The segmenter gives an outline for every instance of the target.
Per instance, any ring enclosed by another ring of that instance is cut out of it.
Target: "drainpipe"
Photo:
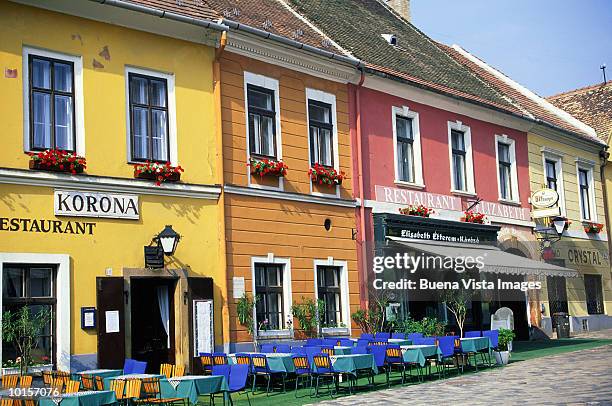
[[[369,306],[368,289],[367,261],[366,238],[365,206],[364,197],[363,162],[362,149],[361,115],[360,92],[365,79],[365,74],[362,68],[360,80],[357,85],[355,97],[356,109],[356,133],[358,181],[358,191],[360,202],[360,210],[359,243],[361,248],[360,259],[361,265],[359,269],[362,285],[360,289],[360,307],[367,310]]]
[[[608,243],[609,257],[612,253],[612,231],[610,228],[611,221],[609,217],[610,210],[611,208],[609,204],[608,197],[608,193],[605,174],[606,168],[610,154],[607,150],[609,146],[605,146],[600,152],[600,175],[602,187],[602,191],[604,203],[605,211],[605,225],[607,230],[608,238]]]
[[[215,51],[215,58],[213,64],[213,95],[215,102],[215,111],[216,155],[217,182],[221,187],[218,203],[218,211],[220,218],[218,230],[219,261],[220,269],[224,270],[223,280],[220,284],[220,292],[222,308],[222,340],[225,353],[230,353],[230,332],[229,311],[228,276],[226,250],[225,207],[224,180],[223,144],[222,123],[221,94],[221,78],[220,59],[227,43],[227,30],[221,33],[219,46]]]

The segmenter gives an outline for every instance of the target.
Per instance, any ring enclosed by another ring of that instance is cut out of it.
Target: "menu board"
[[[198,357],[200,353],[212,353],[214,350],[214,338],[213,315],[213,300],[193,300],[193,309],[194,347],[194,357]]]

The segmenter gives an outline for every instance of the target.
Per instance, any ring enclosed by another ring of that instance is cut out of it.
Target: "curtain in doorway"
[[[169,310],[169,293],[168,286],[158,286],[156,290],[157,292],[157,296],[161,318],[162,323],[164,328],[167,335],[167,348],[170,348],[170,330],[169,321],[170,317]]]

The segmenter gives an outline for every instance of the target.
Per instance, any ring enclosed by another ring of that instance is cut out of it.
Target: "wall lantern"
[[[567,227],[567,219],[563,217],[555,217],[552,221],[553,226],[558,235],[561,236]]]
[[[180,235],[173,230],[171,225],[166,225],[164,229],[157,235],[158,242],[166,256],[172,256],[174,253],[180,239]]]

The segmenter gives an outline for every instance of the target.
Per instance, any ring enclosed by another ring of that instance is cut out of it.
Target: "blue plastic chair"
[[[324,353],[318,353],[313,356],[313,363],[315,366],[314,371],[312,375],[315,379],[315,396],[318,397],[319,393],[319,383],[321,378],[331,378],[332,382],[336,385],[336,379],[339,373],[334,370],[330,359],[329,355]],[[327,386],[330,396],[333,396],[333,392],[329,385],[329,380]]]
[[[305,346],[317,346],[322,345],[322,339],[318,338],[308,338],[306,341],[306,342]]]
[[[206,353],[203,352],[199,353],[200,363],[200,364],[204,373],[207,374],[211,374],[212,372],[212,366],[214,365],[214,361],[212,353]]]
[[[306,351],[305,347],[301,346],[293,346],[291,349],[291,353],[293,354],[302,355],[306,355]]]
[[[213,365],[227,365],[228,363],[228,358],[226,353],[222,352],[214,352],[213,354],[212,352],[213,361]]]
[[[498,347],[499,335],[499,330],[484,330],[483,333],[483,337],[489,337],[489,338],[491,342],[491,346],[492,348],[496,348]]]
[[[253,378],[252,394],[255,390],[257,376],[265,376],[267,380],[266,392],[269,396],[271,380],[273,375],[281,375],[283,384],[283,392],[285,392],[285,381],[286,373],[283,371],[274,371],[270,369],[266,356],[262,354],[252,354],[251,358]]]
[[[423,336],[423,334],[421,333],[409,333],[406,337],[414,343],[414,340],[417,338],[422,338]]]
[[[482,336],[482,332],[480,331],[467,331],[464,333],[464,337],[467,338],[483,337]]]
[[[455,356],[455,340],[459,338],[458,336],[441,336],[437,338],[438,340],[438,346],[442,354],[441,355],[442,366],[443,368],[442,373],[446,376],[446,370],[449,365],[446,361],[451,360],[451,364],[449,364],[453,366],[455,365],[453,361]],[[440,371],[438,367],[438,374],[440,378]],[[457,365],[457,373],[459,373],[459,369]]]
[[[275,351],[275,345],[273,344],[262,344],[261,348],[261,352],[264,353],[274,353]]]
[[[134,363],[135,361],[132,359],[125,359],[124,363],[123,372],[125,374],[131,374],[133,373]]]
[[[347,338],[341,338],[339,341],[341,346],[349,347],[353,347],[355,344],[356,343],[352,340]]]
[[[435,337],[417,337],[416,339],[415,337],[412,341],[414,345],[435,345]]]
[[[275,352],[278,353],[291,353],[291,346],[287,344],[277,344],[275,348]]]
[[[297,399],[297,391],[300,379],[303,378],[308,378],[310,387],[312,383],[312,368],[307,356],[304,354],[299,355],[293,355],[292,358],[296,376],[295,396]]]
[[[392,339],[405,339],[406,337],[405,333],[399,332],[394,332],[396,333],[392,333],[391,336]]]
[[[230,365],[224,364],[219,364],[221,365],[216,365],[212,366],[212,368],[211,375],[216,376],[223,376],[227,385],[229,383],[230,375]],[[210,403],[214,405],[214,393],[210,393],[212,394],[209,394]]]
[[[372,340],[371,339],[363,338],[358,338],[356,346],[359,347],[367,347]]]
[[[338,340],[337,339],[325,338],[324,338],[321,345],[325,346],[329,346],[333,347],[337,345]]]
[[[246,385],[249,372],[249,366],[242,364],[238,364],[234,365],[230,365],[230,374],[229,378],[228,387],[230,395],[230,402],[231,400],[231,393],[235,393],[240,392],[246,394],[249,405],[251,404],[248,392],[246,389]]]
[[[374,335],[372,334],[366,333],[362,333],[360,337],[362,339],[367,339],[372,340],[374,339]]]
[[[144,374],[146,371],[147,366],[147,362],[142,361],[138,361],[134,360],[133,362],[133,366],[132,371],[131,373],[136,374]]]
[[[385,369],[385,364],[386,350],[387,346],[368,346],[367,349],[368,353],[372,354],[374,358],[376,365],[379,369]]]
[[[378,341],[382,341],[387,340],[390,338],[391,338],[391,334],[388,332],[379,332],[374,335],[374,339]]]
[[[390,374],[393,368],[397,368],[401,373],[402,380],[401,381],[402,385],[405,381],[406,365],[404,362],[402,354],[399,345],[395,344],[396,345],[391,344],[385,348],[385,353],[384,362],[387,382],[388,388],[390,385]],[[370,348],[376,348],[375,346]]]
[[[306,347],[304,348],[309,361],[312,366],[314,363],[314,355],[321,353],[320,345],[315,347]]]
[[[366,346],[359,346],[351,348],[351,352],[353,354],[368,354],[368,347]]]

